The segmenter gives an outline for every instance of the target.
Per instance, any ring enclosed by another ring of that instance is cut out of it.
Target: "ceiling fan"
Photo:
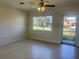
[[[45,0],[40,0],[40,2],[38,4],[37,10],[40,11],[42,11],[42,13],[45,9],[45,7],[55,7],[55,5],[53,5],[47,4],[48,2],[47,0],[47,3],[43,1]]]
[[[45,11],[45,7],[55,7],[55,5],[47,4],[50,2],[48,1],[40,0],[40,1],[37,5],[37,10],[42,12]],[[25,4],[22,2],[20,2],[20,4]],[[30,2],[30,4],[35,4],[32,2]]]

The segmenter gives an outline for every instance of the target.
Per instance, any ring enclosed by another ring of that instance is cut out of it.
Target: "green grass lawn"
[[[35,26],[34,25],[33,30],[42,30],[47,31],[51,31],[53,30],[49,27],[41,27]]]
[[[75,32],[65,32],[67,31],[63,32],[63,39],[65,40],[74,41],[75,39]]]

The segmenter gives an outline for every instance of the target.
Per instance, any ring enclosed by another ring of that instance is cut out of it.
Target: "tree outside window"
[[[52,16],[44,16],[40,17],[34,17],[33,20],[33,30],[41,30],[48,31],[52,31]]]

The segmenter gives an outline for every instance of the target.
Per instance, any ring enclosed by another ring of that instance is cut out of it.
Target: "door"
[[[65,15],[64,15],[63,28],[63,38],[62,43],[66,44],[75,45],[75,41],[76,31],[76,15],[74,14],[67,14]]]

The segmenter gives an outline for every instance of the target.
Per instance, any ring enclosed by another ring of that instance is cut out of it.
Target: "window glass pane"
[[[64,42],[70,42],[74,43],[76,32],[76,15],[72,14],[67,14],[69,15],[65,15],[64,18],[63,31],[63,38]]]
[[[41,30],[48,31],[52,31],[52,16],[43,16],[41,17],[33,17],[33,30]]]

